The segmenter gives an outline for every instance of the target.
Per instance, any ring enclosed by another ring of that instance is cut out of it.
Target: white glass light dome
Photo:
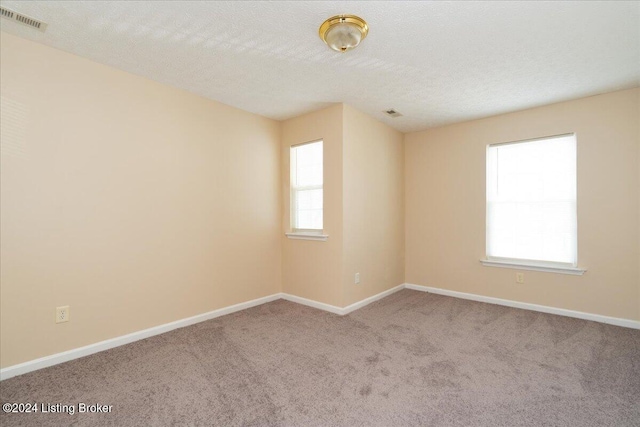
[[[354,48],[365,38],[368,32],[368,24],[362,19],[353,15],[339,15],[328,19],[320,26],[319,34],[323,41],[332,49],[339,52],[345,52]]]

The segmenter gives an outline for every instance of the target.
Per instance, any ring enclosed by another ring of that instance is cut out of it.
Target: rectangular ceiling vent
[[[36,29],[42,32],[46,30],[48,24],[44,22],[38,20],[16,12],[11,10],[4,7],[0,7],[0,16],[13,21]]]
[[[390,110],[386,110],[385,113],[386,114],[391,117],[394,118],[402,116],[402,114],[398,112],[394,109],[388,109]]]

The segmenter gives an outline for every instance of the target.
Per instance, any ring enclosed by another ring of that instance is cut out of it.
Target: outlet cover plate
[[[70,310],[69,306],[62,306],[60,307],[56,307],[56,313],[55,322],[58,323],[68,322],[70,317]]]

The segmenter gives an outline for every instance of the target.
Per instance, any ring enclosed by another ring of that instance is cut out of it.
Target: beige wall
[[[345,104],[344,109],[343,213],[344,227],[343,305],[348,305],[404,283],[404,153],[403,134]],[[357,272],[361,275],[361,284],[354,284],[354,277]]]
[[[639,127],[640,89],[633,89],[566,102],[533,109],[405,135],[406,198],[406,281],[411,283],[628,319],[640,319],[640,305],[639,248],[640,244],[639,181]],[[530,271],[525,272],[525,285],[515,284],[515,270],[480,266],[479,260],[485,256],[485,150],[487,144],[519,140],[576,131],[578,144],[578,241],[579,267],[589,269],[583,277]]]
[[[343,190],[342,166],[343,158],[343,105],[339,104],[329,108],[285,121],[282,125],[282,168],[281,172],[282,182],[282,228],[281,232],[282,244],[282,286],[283,292],[325,303],[338,306],[342,305],[342,291],[341,287],[343,242],[343,204],[342,200]],[[329,236],[327,241],[292,240],[287,238],[283,233],[290,231],[290,181],[289,158],[291,145],[323,139],[324,159],[324,204],[323,219],[324,233]]]
[[[280,225],[280,124],[275,122],[53,49],[2,33],[1,43],[2,142],[1,187],[1,365],[5,367],[281,291]],[[71,305],[71,322],[55,325],[54,308],[60,305]]]
[[[282,255],[283,292],[340,307],[348,305],[403,283],[404,279],[404,160],[402,134],[347,105],[339,104],[329,108],[285,121],[282,127]],[[291,146],[320,139],[324,140],[324,233],[330,235],[326,242],[288,239],[283,233],[290,231],[290,180],[289,159]],[[361,284],[354,284],[355,272],[361,273]]]

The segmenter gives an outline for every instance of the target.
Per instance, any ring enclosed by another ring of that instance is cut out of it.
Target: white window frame
[[[295,156],[291,155],[296,148],[306,145],[317,143],[322,143],[323,151],[323,170],[324,168],[324,140],[320,139],[290,146],[290,206],[290,232],[285,233],[289,239],[327,241],[328,235],[324,234],[324,201],[323,204],[323,228],[319,229],[304,229],[294,227],[297,223],[296,199],[298,191],[319,190],[323,190],[323,200],[324,198],[324,176],[323,183],[319,185],[305,186],[297,186],[293,183],[295,182],[296,160]]]
[[[547,261],[513,258],[499,257],[489,255],[489,190],[488,186],[491,181],[489,163],[489,148],[498,146],[518,144],[573,136],[577,145],[577,137],[575,133],[570,133],[523,140],[503,143],[491,144],[487,145],[486,166],[486,178],[487,192],[485,198],[486,209],[485,216],[486,223],[485,228],[485,254],[486,258],[480,261],[484,266],[510,268],[514,269],[539,271],[564,274],[579,275],[585,274],[586,270],[577,267],[577,230],[573,244],[575,245],[576,263],[567,263]],[[577,199],[576,201],[576,216],[577,214]]]

